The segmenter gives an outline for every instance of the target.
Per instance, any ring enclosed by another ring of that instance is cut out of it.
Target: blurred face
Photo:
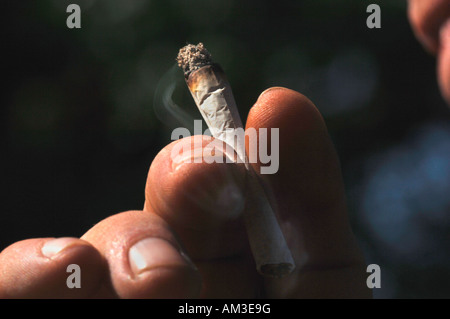
[[[437,56],[437,72],[439,85],[442,93],[448,104],[450,105],[450,0],[408,0],[408,15],[415,35],[428,51]]]

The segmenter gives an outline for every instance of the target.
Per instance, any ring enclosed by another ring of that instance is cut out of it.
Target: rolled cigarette
[[[245,164],[247,175],[247,188],[246,200],[251,202],[252,209],[245,209],[244,219],[250,245],[258,272],[264,276],[277,277],[283,277],[295,270],[295,264],[276,217],[258,177],[249,162],[245,150],[245,138],[236,138],[235,130],[244,130],[232,92],[231,87],[221,67],[217,64],[212,62],[211,56],[201,42],[197,45],[188,45],[180,49],[177,59],[178,65],[183,69],[186,82],[195,102],[214,138],[221,140],[234,148],[239,160]]]

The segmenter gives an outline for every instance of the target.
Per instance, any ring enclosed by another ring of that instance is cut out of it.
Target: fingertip
[[[201,289],[201,281],[199,273],[197,269],[187,255],[164,239],[156,237],[148,237],[141,240],[133,245],[129,250],[128,257],[132,274],[132,278],[127,278],[131,282],[121,286],[126,288],[119,292],[122,298],[150,298],[167,299],[194,298],[198,297]]]
[[[408,17],[414,33],[417,38],[422,44],[426,50],[432,54],[436,54],[438,51],[440,46],[439,35],[439,30],[444,21],[447,19],[450,13],[450,6],[448,0],[430,0],[426,1],[420,0],[408,0]]]
[[[93,295],[100,284],[104,268],[103,260],[97,250],[88,243],[81,239],[65,237],[56,239],[52,238],[46,238],[30,239],[17,242],[6,248],[0,255],[0,296],[7,298],[85,298]],[[67,279],[74,272],[73,282]]]
[[[281,128],[286,129],[302,127],[305,129],[317,128],[324,129],[325,127],[322,116],[312,101],[304,95],[296,91],[282,87],[273,87],[263,91],[250,111],[248,116],[246,128],[251,127],[272,128]],[[292,120],[296,122],[296,126],[291,124]]]
[[[286,187],[298,188],[290,183],[300,184],[298,172],[309,172],[314,175],[308,180],[314,180],[320,161],[324,160],[328,163],[338,160],[334,157],[330,158],[329,154],[333,154],[333,149],[324,120],[322,116],[312,101],[304,95],[296,91],[281,87],[275,87],[267,90],[262,93],[255,104],[251,109],[247,121],[246,130],[253,128],[258,131],[260,142],[266,141],[268,150],[273,148],[278,151],[270,156],[277,157],[278,169],[275,174],[266,176],[272,180],[279,180],[283,184],[290,180]],[[250,144],[248,139],[246,143],[247,152],[252,156],[252,152],[257,152]],[[252,163],[257,172],[261,171],[262,163]],[[267,129],[267,136],[261,134],[261,129]],[[312,172],[309,167],[316,167]],[[307,184],[306,180],[302,184]]]
[[[120,298],[195,298],[199,293],[201,282],[198,272],[193,264],[183,252],[181,245],[167,223],[154,213],[139,211],[127,211],[112,216],[102,221],[89,230],[82,238],[92,243],[100,252],[107,263],[110,275],[106,284],[111,293]]]
[[[62,258],[61,256],[66,253],[68,249],[81,245],[90,245],[83,241],[76,238],[68,237],[62,237],[60,238],[51,239],[43,243],[41,250],[42,255],[50,259],[53,258]]]
[[[165,147],[155,158],[150,168],[146,185],[146,193],[145,210],[154,212],[166,220],[175,228],[187,228],[200,231],[217,227],[232,220],[239,218],[243,209],[245,200],[243,196],[243,192],[245,177],[245,168],[243,164],[238,164],[229,160],[230,156],[225,149],[215,148],[212,160],[203,152],[216,140],[206,136],[193,136],[176,141]],[[185,154],[180,156],[178,150]],[[175,157],[183,159],[175,161]],[[196,138],[201,142],[195,142]]]
[[[438,80],[441,92],[446,101],[450,106],[450,20],[448,20],[446,24],[442,27],[440,34],[441,44],[439,50],[438,60],[437,67]]]
[[[438,47],[438,43],[437,38],[432,35],[431,25],[429,23],[427,19],[425,19],[426,13],[431,10],[424,10],[423,3],[416,1],[408,0],[408,8],[407,12],[408,16],[411,26],[413,32],[416,37],[426,50],[431,54],[435,54]]]
[[[301,230],[302,234],[307,234],[314,229],[312,237],[316,236],[322,230],[335,228],[346,231],[345,197],[338,157],[322,116],[310,99],[298,92],[284,88],[277,87],[264,91],[251,110],[247,123],[247,129],[253,126],[257,129],[270,128],[268,136],[273,129],[278,129],[278,139],[272,142],[272,135],[266,140],[277,144],[279,169],[276,173],[265,176],[277,201],[277,211],[280,217],[281,224],[285,226],[287,234],[287,240],[297,244],[302,241],[289,233],[289,229]],[[257,172],[262,164],[258,163],[253,164]],[[316,256],[325,256],[325,254],[309,252]]]

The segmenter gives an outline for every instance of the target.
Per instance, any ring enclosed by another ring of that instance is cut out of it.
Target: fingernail
[[[261,99],[264,95],[271,91],[281,90],[285,88],[282,87],[271,87],[267,89],[262,92],[259,96],[257,100],[257,101]]]
[[[63,238],[59,238],[51,240],[50,240],[44,244],[42,248],[41,247],[42,254],[48,258],[51,258],[59,253],[70,245],[78,240],[77,238],[65,237],[61,237]]]
[[[172,162],[172,170],[175,171],[179,169],[183,164],[194,163],[205,163],[209,164],[214,163],[232,163],[236,161],[235,158],[236,157],[233,148],[227,146],[222,140],[215,139],[205,145],[200,143],[196,143],[191,147],[188,146],[180,152],[178,154],[176,149],[171,149],[175,153],[171,154]]]
[[[129,249],[129,260],[132,271],[137,275],[149,270],[160,267],[177,266],[189,266],[194,269],[195,267],[186,254],[181,252],[172,245],[172,244],[165,240],[160,238],[147,238],[138,242]]]
[[[176,170],[180,168],[183,164],[190,163],[201,163],[203,160],[203,149],[202,145],[199,145],[192,148],[183,149],[181,153],[172,156],[172,170]]]

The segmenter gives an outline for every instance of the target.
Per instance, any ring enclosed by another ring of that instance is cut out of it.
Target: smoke
[[[154,110],[158,119],[174,131],[181,129],[186,129],[191,132],[190,136],[202,134],[207,136],[209,129],[199,131],[195,124],[199,120],[203,120],[187,88],[182,71],[175,64],[163,75],[157,86],[154,97]],[[190,201],[196,204],[199,209],[213,213],[217,219],[221,220],[234,219],[242,213],[245,201],[244,194],[239,181],[236,181],[230,170],[218,170],[219,175],[213,176],[209,176],[199,184],[186,189],[181,190],[182,194]],[[182,109],[173,99],[182,101],[187,106]],[[193,160],[191,160],[192,165],[207,165],[203,160],[199,163]],[[189,152],[190,156],[194,156],[196,152]],[[207,128],[206,123],[203,127]]]
[[[175,63],[162,77],[156,88],[154,96],[154,110],[156,115],[159,120],[171,128],[180,127],[180,126],[186,128],[193,133],[194,125],[194,116],[174,102],[174,97],[177,93],[181,100],[185,100],[186,104],[193,105],[192,98],[190,103],[187,102],[186,96],[188,92],[186,85],[183,81],[184,77],[181,71]],[[180,90],[183,85],[184,90]]]

